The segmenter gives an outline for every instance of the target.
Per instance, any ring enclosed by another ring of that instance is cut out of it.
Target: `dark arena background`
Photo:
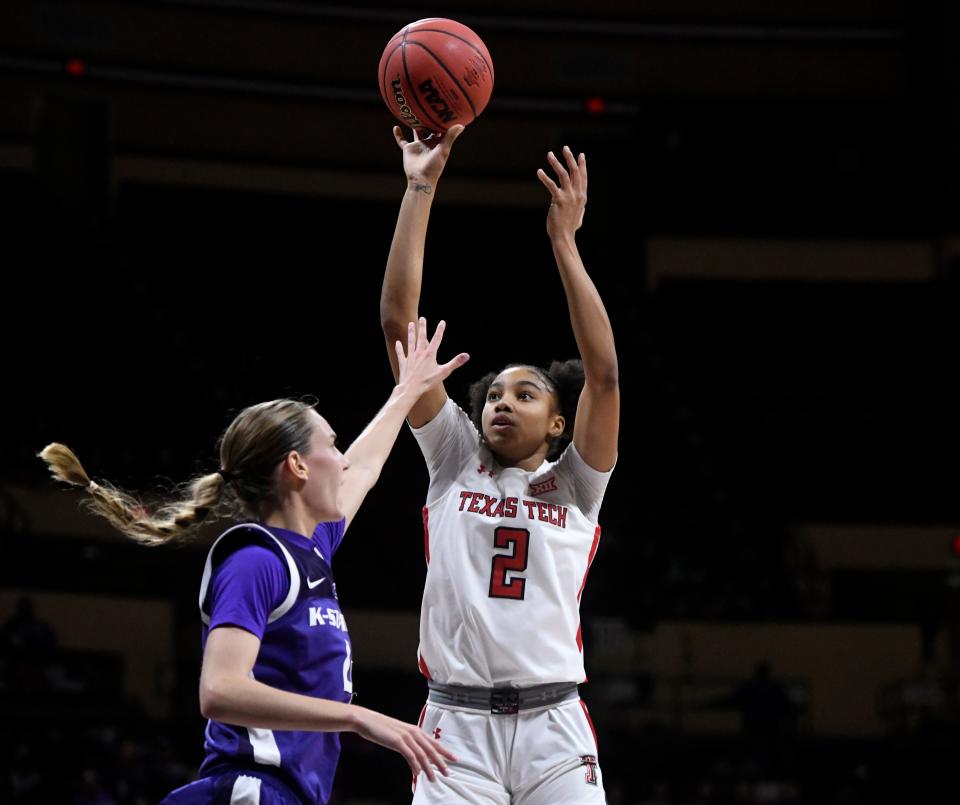
[[[590,703],[610,805],[936,805],[960,801],[956,772],[960,709],[960,509],[957,357],[960,236],[960,8],[956,3],[897,0],[570,0],[331,5],[303,0],[5,0],[0,7],[0,217],[4,385],[0,467],[0,801],[14,803],[153,803],[192,776],[202,758],[197,590],[209,537],[184,548],[142,549],[81,511],[82,494],[57,489],[34,454],[51,440],[71,445],[93,476],[148,493],[216,468],[215,439],[240,407],[279,396],[311,394],[347,445],[391,391],[378,310],[381,277],[405,180],[375,76],[383,44],[405,23],[431,15],[457,18],[484,37],[497,69],[491,105],[458,141],[437,192],[427,245],[423,313],[449,322],[443,352],[473,355],[447,387],[463,403],[469,381],[512,360],[546,363],[576,350],[544,226],[547,196],[534,175],[548,151],[566,144],[589,155],[590,198],[578,244],[607,306],[617,339],[623,404],[620,456],[602,511],[603,536],[582,601]],[[427,691],[416,667],[418,610],[425,569],[420,511],[428,480],[415,440],[405,431],[337,557],[337,587],[353,639],[357,702],[415,722]],[[410,778],[400,756],[346,735],[334,804],[408,803]]]

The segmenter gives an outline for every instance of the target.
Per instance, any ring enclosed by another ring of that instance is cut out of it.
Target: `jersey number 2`
[[[489,597],[522,600],[524,596],[526,578],[513,576],[508,582],[507,571],[517,572],[526,570],[528,561],[529,530],[498,526],[494,533],[494,547],[511,550],[509,554],[498,554],[493,557],[489,593]]]

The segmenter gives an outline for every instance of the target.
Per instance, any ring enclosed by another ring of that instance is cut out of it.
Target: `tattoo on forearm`
[[[421,192],[428,195],[432,193],[432,185],[423,183],[414,183],[411,189],[415,192]]]

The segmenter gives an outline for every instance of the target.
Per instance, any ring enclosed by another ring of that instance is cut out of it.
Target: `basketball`
[[[491,96],[494,79],[493,64],[486,46],[473,30],[455,21],[441,18],[428,18],[409,24],[395,34],[386,45],[379,66],[379,88],[384,101],[391,112],[401,124],[414,129],[440,133],[457,124],[469,124],[484,110]]]

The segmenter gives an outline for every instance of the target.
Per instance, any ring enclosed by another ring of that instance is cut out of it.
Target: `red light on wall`
[[[955,556],[960,557],[960,532],[959,532],[953,536],[950,543],[950,547],[951,553]]]
[[[64,69],[67,74],[74,77],[78,77],[82,76],[86,73],[87,67],[86,63],[82,59],[76,58],[70,58],[65,64]]]
[[[592,115],[602,115],[606,110],[606,102],[604,98],[599,96],[593,96],[586,99],[584,103],[584,107],[587,112]]]

